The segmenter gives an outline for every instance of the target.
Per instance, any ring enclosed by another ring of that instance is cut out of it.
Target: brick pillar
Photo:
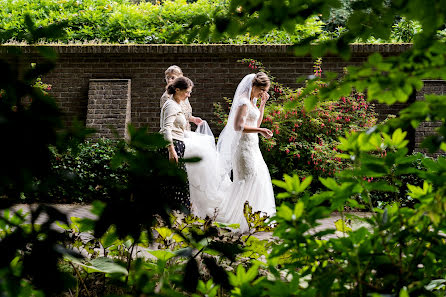
[[[416,146],[416,129],[413,128],[412,125],[408,124],[410,125],[406,128],[407,134],[406,138],[409,142],[409,144],[407,146],[408,150],[408,154],[412,154],[415,150]],[[409,105],[412,104],[416,102],[417,92],[414,90],[410,96],[407,102]]]
[[[435,130],[441,126],[441,122],[431,122],[425,121],[420,124],[416,130],[415,135],[416,149],[414,150],[420,152],[427,153],[426,149],[420,147],[423,140],[427,137],[436,134]],[[424,96],[429,94],[442,95],[446,94],[446,81],[442,80],[424,80],[424,86],[421,91],[417,93],[416,100],[424,100]],[[436,157],[443,154],[441,152],[437,152],[429,155]]]
[[[86,126],[97,130],[92,138],[128,138],[127,126],[131,120],[131,79],[89,79],[88,101],[86,122]]]

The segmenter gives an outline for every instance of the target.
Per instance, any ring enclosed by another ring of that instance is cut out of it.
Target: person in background
[[[180,67],[176,66],[177,65],[172,65],[166,69],[165,74],[165,80],[167,84],[166,90],[160,99],[160,108],[162,108],[166,101],[172,97],[167,91],[167,86],[174,81],[177,77],[183,77],[183,73]],[[186,128],[187,132],[191,130],[191,126],[189,122],[195,123],[198,127],[203,121],[201,118],[192,116],[192,108],[188,98],[180,103],[181,108],[185,116],[187,121]]]
[[[181,103],[189,98],[194,84],[189,78],[182,76],[177,78],[167,86],[166,92],[171,96],[164,104],[162,107],[160,117],[160,132],[168,143],[167,151],[163,149],[163,153],[167,155],[170,161],[178,164],[180,168],[185,171],[184,163],[178,161],[183,158],[185,150],[184,137],[187,122],[186,117],[181,107]],[[172,184],[166,183],[165,190],[169,193],[169,197],[173,198],[174,202],[189,210],[190,210],[190,199],[189,184],[187,180],[185,183],[174,183]]]

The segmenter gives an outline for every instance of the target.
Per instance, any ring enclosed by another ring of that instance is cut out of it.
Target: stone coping
[[[292,45],[282,44],[274,44],[270,45],[266,44],[235,45],[231,44],[198,44],[186,45],[182,44],[176,45],[171,44],[151,45],[134,44],[130,45],[109,44],[85,45],[67,44],[69,45],[57,44],[52,45],[41,45],[52,48],[59,54],[240,54],[277,54],[292,53]],[[386,53],[400,53],[405,51],[412,47],[412,43],[388,43],[376,44],[358,43],[356,44],[351,44],[350,47],[353,53],[371,53],[375,52]],[[36,53],[35,45],[0,45],[0,54],[7,54],[12,47],[20,48],[23,53]]]

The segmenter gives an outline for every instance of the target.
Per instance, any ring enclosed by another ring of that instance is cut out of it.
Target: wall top
[[[246,54],[275,54],[292,53],[292,46],[284,44],[276,45],[255,44],[255,45],[211,44],[200,44],[186,45],[182,44],[176,45],[171,44],[155,45],[143,45],[139,44],[125,45],[114,44],[82,45],[70,44],[66,45],[58,44],[53,45],[45,45],[43,46],[54,48],[58,54],[235,54],[239,53]],[[368,44],[364,43],[350,44],[353,53],[371,53],[375,52],[386,53],[402,53],[413,46],[409,43]],[[10,52],[13,47],[19,48],[25,53],[36,53],[36,46],[22,45],[0,45],[0,54],[5,54]]]

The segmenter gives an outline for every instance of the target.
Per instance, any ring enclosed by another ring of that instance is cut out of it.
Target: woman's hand
[[[196,117],[192,116],[190,118],[190,122],[192,122],[198,126],[202,124],[203,122],[203,121],[200,117]]]
[[[173,144],[169,145],[168,149],[169,155],[169,161],[173,162],[178,163],[178,156],[173,145],[171,145]]]
[[[261,106],[265,106],[266,103],[270,96],[267,92],[263,92],[265,93],[262,93],[261,98]]]
[[[261,135],[262,135],[266,138],[269,139],[273,136],[273,132],[270,130],[266,128],[259,128],[262,130],[260,131]]]

